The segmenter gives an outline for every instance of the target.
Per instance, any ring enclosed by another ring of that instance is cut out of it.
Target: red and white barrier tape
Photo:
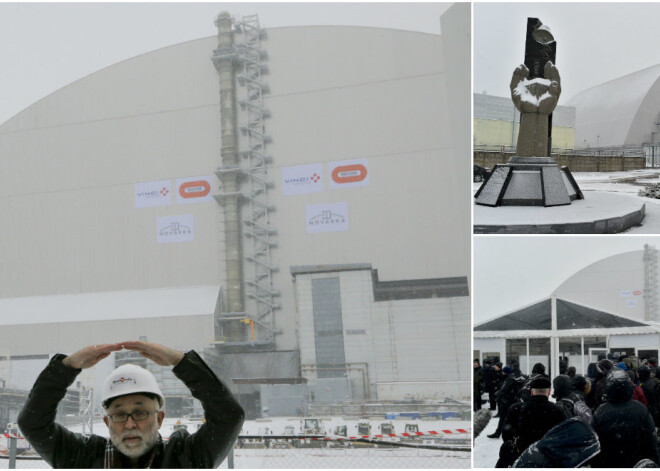
[[[10,434],[6,433],[1,435],[2,436],[6,438],[10,438],[25,439],[24,437],[20,436],[17,434]]]
[[[383,438],[398,438],[400,437],[407,438],[425,436],[439,436],[448,435],[469,434],[468,430],[464,429],[456,429],[454,430],[446,430],[423,432],[392,434],[384,434],[356,436],[343,437],[339,436],[316,438],[312,438],[312,440],[349,440],[360,439]],[[304,437],[299,438],[304,440]]]

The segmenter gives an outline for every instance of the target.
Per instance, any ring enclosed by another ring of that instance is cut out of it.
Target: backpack
[[[518,399],[519,392],[523,386],[526,380],[526,379],[523,375],[519,375],[521,376],[515,377],[515,381],[512,387],[512,392],[511,397],[513,398],[513,402],[516,402]]]
[[[527,402],[531,397],[531,384],[533,380],[536,376],[530,376],[528,377],[522,376],[518,378],[523,380],[519,389],[516,396],[516,399],[521,402]]]
[[[574,416],[590,424],[592,419],[592,412],[586,402],[580,399],[581,400],[574,401],[574,405],[573,410]]]

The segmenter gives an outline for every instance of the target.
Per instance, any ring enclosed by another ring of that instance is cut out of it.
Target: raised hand
[[[68,356],[61,361],[67,367],[79,369],[84,369],[92,367],[115,351],[122,350],[122,346],[119,342],[114,344],[107,344],[88,346]]]
[[[154,343],[139,341],[128,341],[119,343],[125,349],[138,352],[143,356],[162,366],[175,366],[180,362],[184,355],[183,352],[158,344]]]

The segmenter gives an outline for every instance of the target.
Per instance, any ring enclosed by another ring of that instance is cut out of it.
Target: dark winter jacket
[[[227,455],[240,431],[245,413],[226,387],[194,351],[189,351],[172,371],[191,391],[194,397],[200,401],[204,409],[206,421],[197,432],[190,434],[182,429],[172,433],[166,444],[158,443],[151,468],[217,468]],[[18,419],[19,427],[26,438],[47,463],[54,468],[103,468],[107,439],[96,435],[86,436],[72,432],[55,422],[57,405],[66,394],[67,387],[73,383],[81,370],[68,367],[61,363],[65,355],[57,354],[50,362],[38,378]]]
[[[481,395],[484,390],[483,387],[483,382],[484,374],[483,370],[481,366],[478,366],[473,368],[473,394],[475,397]]]
[[[506,378],[499,389],[495,394],[496,399],[501,412],[509,407],[516,399],[516,394],[520,385],[518,378],[512,373],[507,375]]]
[[[642,459],[647,458],[659,464],[660,458],[655,427],[648,409],[640,403],[632,400],[633,390],[633,385],[628,376],[622,370],[613,370],[607,377],[607,396],[608,402],[600,406],[594,414],[592,425],[598,435],[601,446],[601,452],[591,463],[593,467],[620,468],[618,467],[631,468]]]
[[[657,397],[655,387],[657,383],[651,378],[649,369],[645,366],[641,366],[638,370],[638,374],[643,392],[646,399],[646,405],[657,427],[659,417]]]
[[[549,402],[547,396],[532,396],[530,400],[518,407],[510,407],[505,424],[509,424],[511,430],[513,430],[512,437],[518,451],[518,455],[521,453],[533,443],[539,440],[553,427],[565,420],[564,414],[556,404]]]
[[[609,371],[613,369],[612,363],[608,360],[602,360],[597,363],[598,373],[595,382],[592,387],[594,393],[593,400],[594,398],[593,409],[595,410],[598,406],[606,401],[607,388],[606,381],[606,377]]]
[[[494,366],[490,366],[486,371],[484,378],[484,389],[486,392],[493,393],[497,390],[502,380],[503,375],[502,371],[496,371]]]
[[[574,418],[566,420],[553,428],[540,440],[526,449],[515,463],[513,468],[574,468],[579,467],[600,452],[600,445],[597,436],[591,427],[583,421]]]
[[[564,374],[562,374],[554,378],[553,383],[554,392],[553,396],[556,400],[556,404],[562,411],[566,419],[574,417],[574,402],[570,397],[572,390],[572,381],[570,377]]]

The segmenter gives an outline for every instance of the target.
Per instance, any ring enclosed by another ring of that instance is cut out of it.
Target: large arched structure
[[[233,340],[232,351],[222,351],[225,335],[217,330],[227,289],[225,211],[218,201],[227,196],[219,175],[234,169],[223,167],[218,73],[211,59],[219,43],[216,37],[198,39],[147,53],[100,70],[45,97],[0,126],[0,208],[6,228],[0,242],[0,256],[6,269],[0,275],[0,374],[4,365],[23,388],[53,352],[71,352],[85,345],[143,337],[181,349],[206,349],[209,361],[227,378],[317,378],[318,364],[331,361],[344,365],[355,396],[399,400],[411,395],[419,398],[470,397],[468,372],[456,365],[469,355],[470,307],[467,276],[470,272],[470,238],[469,159],[455,136],[469,132],[468,108],[469,94],[455,91],[469,82],[469,7],[448,10],[459,25],[454,37],[379,28],[330,26],[273,28],[263,40],[265,130],[270,139],[266,151],[273,159],[267,167],[269,223],[251,232],[244,228],[243,249],[266,232],[273,235],[271,257],[275,311],[273,326],[237,312],[243,337]],[[237,129],[246,125],[251,111],[246,90],[237,77]],[[247,185],[241,189],[246,207],[252,202]],[[183,193],[206,193],[193,204]],[[268,342],[260,342],[263,329],[273,327]],[[238,135],[241,152],[250,145],[246,136]],[[419,358],[444,358],[430,367]],[[246,299],[248,315],[256,300]],[[257,255],[245,252],[246,264]],[[242,388],[259,390],[257,382]],[[334,324],[322,324],[332,315]]]
[[[576,112],[575,123],[575,146],[580,147],[596,147],[634,145],[658,143],[659,137],[655,135],[660,131],[658,124],[660,116],[660,64],[618,78],[583,91],[575,96],[568,102],[569,106],[575,107]]]
[[[476,325],[474,329],[474,347],[481,357],[498,357],[502,362],[519,361],[524,372],[529,372],[532,364],[541,361],[554,375],[558,374],[558,358],[565,355],[580,374],[586,372],[586,366],[601,354],[618,352],[658,358],[660,341],[660,326],[658,314],[658,294],[660,290],[658,275],[658,255],[655,247],[647,246],[642,250],[632,251],[611,256],[598,261],[578,271],[559,286],[549,297]]]

